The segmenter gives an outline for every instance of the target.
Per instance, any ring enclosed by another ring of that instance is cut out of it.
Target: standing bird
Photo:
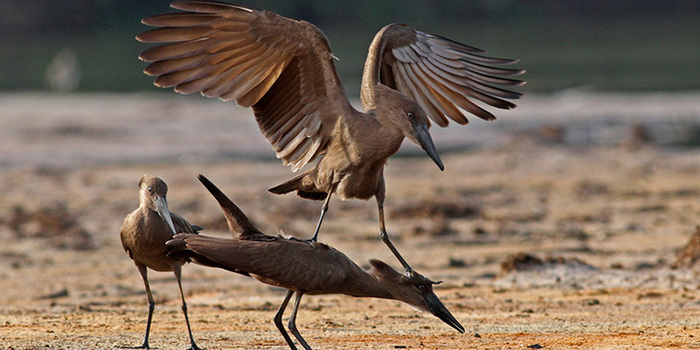
[[[144,174],[139,182],[139,208],[128,214],[123,223],[120,233],[123,248],[136,265],[143,279],[148,299],[149,310],[145,336],[143,344],[135,348],[150,349],[148,342],[152,317],[155,305],[147,277],[147,268],[160,272],[172,271],[175,275],[182,300],[182,309],[184,314],[191,343],[191,350],[200,350],[193,338],[187,312],[187,307],[181,284],[181,266],[190,260],[186,258],[168,256],[168,253],[178,249],[178,247],[166,246],[165,243],[178,233],[185,233],[196,234],[203,228],[191,224],[180,216],[169,211],[166,200],[167,186],[165,182],[156,176]]]
[[[510,109],[516,106],[507,99],[518,99],[522,94],[507,90],[525,82],[507,77],[523,74],[523,70],[502,68],[518,60],[486,57],[485,51],[438,36],[425,33],[405,25],[391,24],[379,30],[370,46],[363,73],[361,95],[364,113],[354,109],[349,102],[335,67],[329,42],[323,33],[310,23],[268,12],[220,2],[191,0],[172,2],[171,7],[185,11],[158,15],[144,19],[143,24],[159,27],[139,34],[136,39],[143,42],[167,43],[145,50],[138,58],[150,63],[144,73],[158,77],[153,84],[163,88],[174,87],[176,92],[187,94],[198,92],[207,97],[217,97],[225,101],[235,100],[240,106],[252,108],[261,131],[285,165],[291,165],[294,173],[316,158],[321,158],[313,168],[271,189],[271,193],[280,194],[295,191],[300,197],[325,201],[311,242],[316,242],[332,193],[343,200],[376,198],[379,214],[380,236],[409,273],[410,267],[391,243],[385,228],[383,206],[385,196],[384,167],[389,157],[396,153],[405,137],[421,146],[442,171],[444,168],[430,136],[428,116],[440,126],[448,126],[448,118],[460,124],[467,124],[466,111],[486,120],[496,119],[491,113],[476,105],[474,99],[497,108]]]
[[[433,291],[432,285],[437,283],[414,271],[409,275],[401,274],[382,261],[370,260],[371,270],[367,272],[359,267],[343,253],[323,243],[266,235],[257,229],[231,200],[203,175],[199,175],[199,179],[218,201],[224,212],[230,230],[237,239],[227,239],[187,234],[179,234],[167,242],[168,246],[184,248],[173,252],[170,256],[187,257],[200,264],[215,267],[250,276],[264,283],[289,290],[273,320],[291,349],[297,349],[282,324],[282,316],[292,296],[297,293],[288,325],[290,331],[305,349],[311,349],[296,327],[296,319],[302,295],[344,294],[356,297],[369,297],[400,300],[418,309],[430,312],[460,332],[464,332],[463,326],[455,319]]]

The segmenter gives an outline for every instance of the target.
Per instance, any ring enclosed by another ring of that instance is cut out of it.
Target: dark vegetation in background
[[[694,1],[613,0],[597,1],[586,0],[546,2],[532,0],[432,1],[305,0],[287,1],[239,1],[243,4],[312,22],[326,33],[340,61],[336,63],[350,95],[357,95],[366,50],[374,34],[383,26],[392,22],[400,22],[488,50],[495,55],[521,58],[520,67],[527,69],[525,91],[551,91],[581,87],[608,90],[680,90],[700,88],[700,40],[700,2]],[[135,57],[148,45],[135,42],[134,35],[147,28],[139,23],[141,18],[168,10],[169,0],[144,1],[130,0],[80,0],[62,1],[40,0],[0,0],[0,63],[0,90],[39,90],[45,88],[44,75],[47,65],[60,50],[68,48],[76,53],[81,71],[80,91],[157,91],[151,85],[151,79],[140,72],[146,66]]]

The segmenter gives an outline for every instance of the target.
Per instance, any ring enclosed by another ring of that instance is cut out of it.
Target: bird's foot
[[[316,243],[318,240],[317,241],[318,235],[317,231],[311,238],[307,239],[301,239],[299,240],[310,244]]]
[[[206,350],[205,348],[201,348],[196,345],[197,344],[192,344],[192,346],[186,350]]]
[[[312,238],[308,239],[297,238],[295,237],[289,236],[287,239],[299,242],[302,242],[312,244],[317,242],[317,240]]]
[[[125,349],[148,349],[146,350],[154,349],[154,350],[158,348],[152,348],[147,344],[142,344],[144,345],[136,346],[121,346],[118,348]]]

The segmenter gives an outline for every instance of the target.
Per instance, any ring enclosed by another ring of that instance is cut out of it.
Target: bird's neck
[[[352,146],[359,144],[354,150],[357,155],[356,158],[361,159],[365,162],[370,162],[375,161],[380,162],[382,166],[386,159],[396,153],[399,149],[405,137],[399,128],[384,115],[379,114],[375,110],[365,114],[366,118],[362,123],[356,123],[360,128],[354,128],[350,132],[352,141],[346,144]],[[373,127],[366,127],[369,125]]]
[[[140,191],[139,194],[139,206],[142,208],[155,210],[153,206],[152,202],[148,194],[144,191]]]
[[[357,278],[352,279],[351,286],[347,287],[348,292],[344,293],[355,297],[365,297],[389,299],[393,299],[391,291],[387,284],[383,282],[375,274],[359,269]]]
[[[170,231],[170,229],[166,222],[154,208],[150,208],[146,206],[141,206],[140,208],[143,214],[143,219],[150,225],[154,225],[159,226],[161,225],[167,227],[167,230]]]
[[[378,83],[375,88],[376,107],[373,113],[380,124],[395,130],[400,133],[403,125],[408,123],[405,116],[404,107],[410,100],[398,91],[388,87],[380,83]]]
[[[143,213],[144,216],[147,217],[152,215],[159,216],[158,212],[156,210],[153,206],[151,203],[151,205],[147,204],[141,204],[139,208]]]
[[[379,31],[375,36],[369,48],[368,55],[366,59],[362,78],[361,91],[361,100],[365,110],[366,111],[376,108],[378,103],[377,98],[377,86],[380,80],[381,56],[382,52],[385,50],[386,44],[383,33],[390,26],[386,26]]]

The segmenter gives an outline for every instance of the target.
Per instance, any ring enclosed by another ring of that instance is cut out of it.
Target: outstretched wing
[[[375,37],[370,49],[363,76],[362,95],[363,104],[366,110],[374,108],[375,100],[373,90],[376,83],[381,83],[397,90],[415,100],[437,124],[444,127],[449,124],[447,117],[460,124],[465,124],[469,122],[462,109],[485,120],[495,119],[494,115],[472,102],[476,100],[501,109],[512,109],[516,105],[509,101],[521,97],[520,93],[508,90],[508,88],[522,85],[525,82],[508,77],[523,74],[524,70],[503,68],[518,61],[513,59],[493,58],[485,56],[485,51],[438,36],[424,33],[408,26],[397,24],[392,24],[383,28]]]
[[[260,129],[285,165],[292,165],[295,172],[324,151],[338,118],[349,113],[352,109],[343,89],[333,62],[333,58],[327,38],[318,28],[306,22],[285,17],[266,11],[211,1],[175,1],[170,6],[185,12],[161,14],[142,20],[144,24],[159,27],[139,34],[136,39],[143,42],[167,43],[145,50],[139,58],[151,63],[145,70],[146,74],[156,76],[155,85],[162,87],[174,87],[177,92],[187,94],[198,92],[207,97],[217,97],[225,101],[235,100],[239,105],[253,108]]]

